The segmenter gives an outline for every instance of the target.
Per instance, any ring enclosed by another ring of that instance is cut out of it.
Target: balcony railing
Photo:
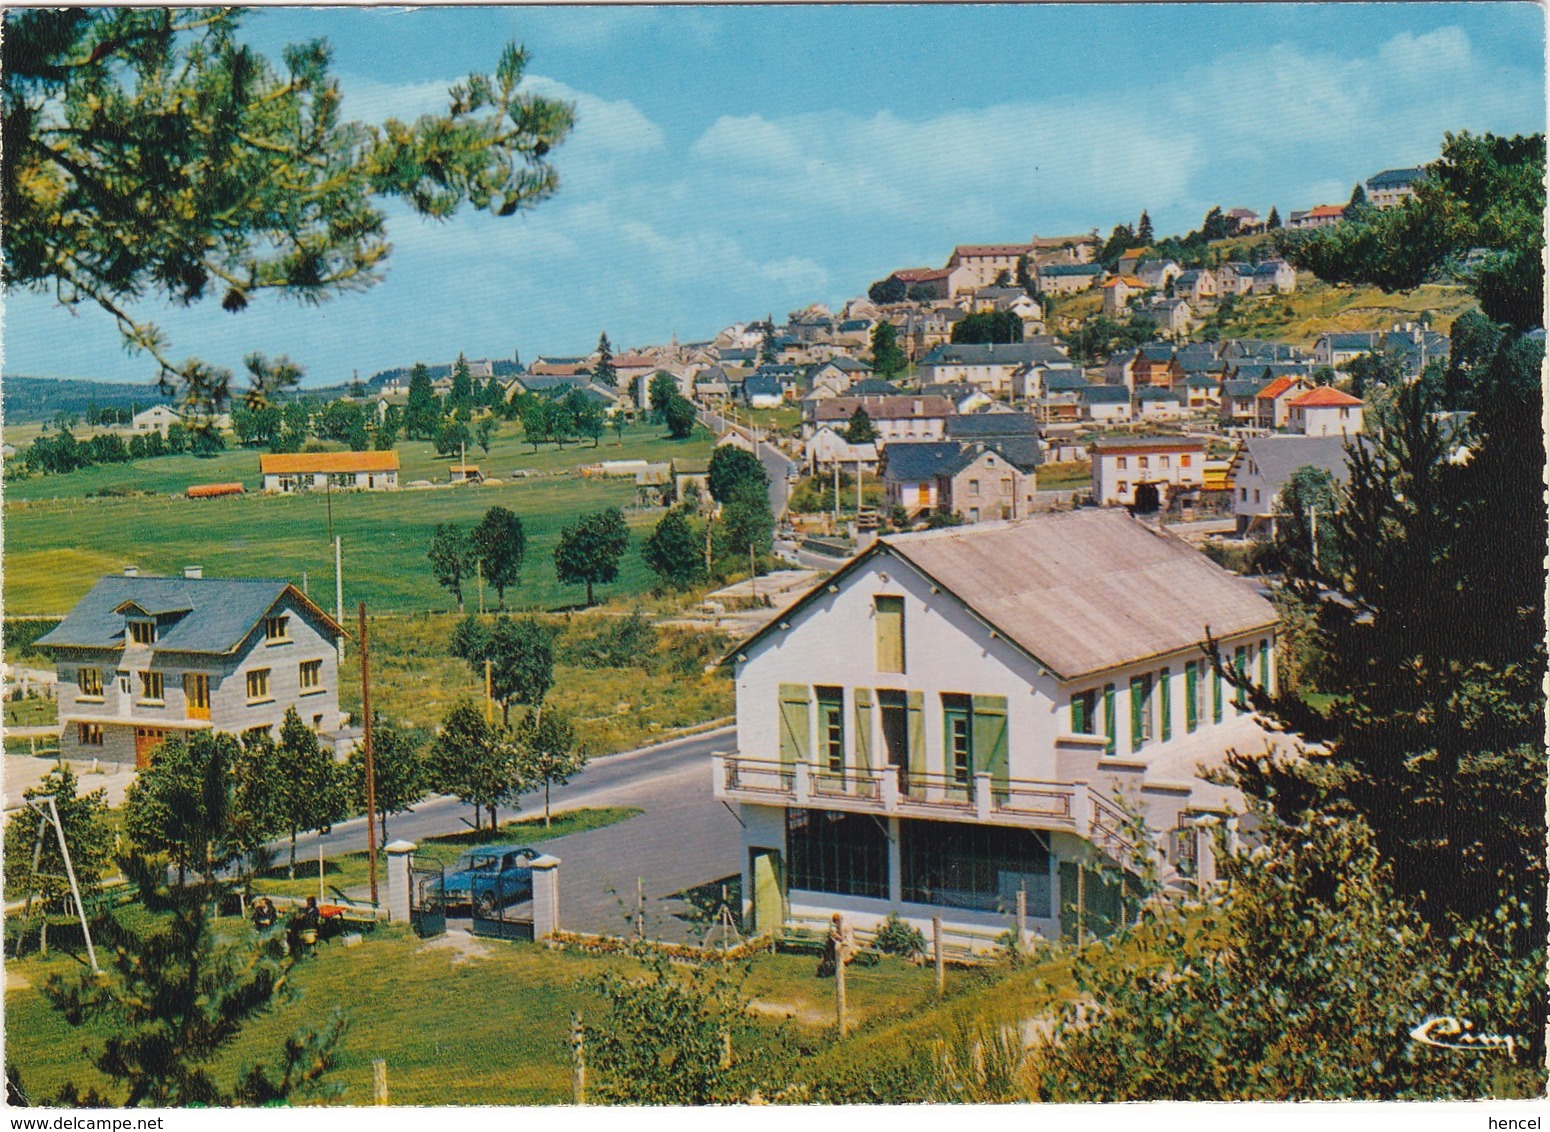
[[[1061,783],[1014,779],[995,779],[983,773],[970,776],[914,771],[897,767],[836,771],[807,764],[748,758],[731,752],[714,755],[714,783],[717,798],[963,821],[978,821],[1084,833],[1092,823],[1093,805],[1085,782]]]

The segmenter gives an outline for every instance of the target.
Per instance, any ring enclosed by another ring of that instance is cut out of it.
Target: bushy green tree
[[[613,361],[613,350],[607,334],[603,332],[600,336],[597,348],[598,359],[593,368],[592,373],[593,378],[600,384],[612,388],[617,384],[617,371]]]
[[[553,632],[536,618],[511,618],[503,616],[497,619],[490,637],[490,650],[492,694],[502,706],[503,724],[509,720],[509,711],[512,704],[536,706],[541,704],[554,682]]]
[[[897,328],[888,320],[881,320],[873,327],[870,343],[873,369],[879,378],[888,379],[904,371],[907,365],[907,358],[898,344]]]
[[[663,419],[669,431],[669,436],[673,439],[685,439],[692,435],[696,419],[696,410],[693,403],[675,391],[671,397],[667,400],[663,409]]]
[[[470,537],[474,557],[480,568],[484,579],[496,588],[500,608],[504,609],[504,596],[507,588],[518,583],[526,549],[526,533],[521,519],[508,509],[497,506],[489,509],[472,531]]]
[[[406,812],[428,794],[428,773],[423,753],[426,741],[418,731],[393,725],[374,712],[372,729],[374,797],[378,817],[381,844],[388,843],[388,819],[391,815]],[[358,744],[349,754],[348,771],[354,803],[364,814],[366,800],[364,747]]]
[[[216,294],[227,311],[241,311],[255,293],[271,290],[311,303],[378,282],[389,250],[380,202],[393,197],[425,217],[448,218],[465,203],[506,216],[551,196],[559,182],[546,156],[571,130],[572,107],[520,88],[528,57],[516,44],[505,48],[492,75],[475,74],[452,88],[446,112],[376,125],[343,119],[328,46],[321,40],[287,47],[279,68],[239,39],[239,9],[76,9],[12,10],[5,16],[0,147],[7,155],[3,180],[4,252],[10,285],[52,293],[71,305],[93,302],[115,319],[128,346],[150,353],[166,388],[177,387],[182,405],[206,422],[229,401],[231,373],[194,359],[174,361],[161,330],[131,314],[135,303],[154,297],[185,305]],[[256,379],[246,397],[259,405],[279,388]]]
[[[547,708],[540,700],[516,727],[515,742],[520,775],[530,789],[542,784],[544,794],[544,819],[546,828],[551,824],[551,788],[556,785],[564,785],[585,767],[587,760],[586,749],[577,744],[573,725],[559,709]]]
[[[1340,549],[1333,522],[1339,506],[1338,491],[1334,478],[1327,470],[1312,466],[1304,466],[1294,471],[1277,499],[1275,513],[1276,527],[1275,540],[1276,556],[1285,568],[1300,576],[1313,576],[1320,566],[1334,576],[1341,573]]]
[[[677,379],[670,373],[659,371],[651,379],[648,385],[648,401],[653,419],[659,423],[665,423],[665,409],[672,397],[681,395]]]
[[[412,439],[430,440],[434,438],[440,417],[440,408],[437,402],[428,368],[422,363],[416,362],[411,371],[404,420],[405,435]]]
[[[504,732],[486,722],[480,709],[468,700],[460,700],[449,711],[436,738],[425,757],[430,787],[439,793],[450,794],[474,808],[476,830],[481,828],[481,816],[487,809],[491,829],[495,829],[497,805],[513,804],[524,788],[514,746]]]
[[[557,578],[563,584],[584,584],[586,588],[586,604],[589,608],[594,603],[594,585],[613,582],[618,576],[620,562],[629,544],[629,532],[622,513],[618,508],[609,508],[602,511],[583,515],[574,523],[563,528],[554,553]]]
[[[696,533],[683,508],[675,507],[667,512],[641,546],[642,558],[664,586],[680,590],[691,588],[705,579],[705,565],[700,536]]]
[[[433,530],[427,554],[435,578],[438,584],[449,591],[455,598],[459,613],[463,612],[464,600],[463,587],[474,570],[475,552],[468,535],[457,524],[437,523]]]
[[[713,498],[720,503],[728,503],[741,484],[754,484],[761,490],[768,490],[768,476],[761,462],[750,452],[735,445],[727,444],[715,449],[708,464],[707,485]]]
[[[1289,821],[1261,811],[1263,847],[1239,856],[1221,854],[1219,867],[1228,887],[1194,919],[1169,911],[1132,928],[1125,943],[1146,957],[1145,963],[1124,962],[1111,946],[1095,948],[1075,964],[1081,1004],[1065,1007],[1051,1037],[1035,1053],[1026,1080],[1031,1099],[1060,1102],[1146,1100],[1436,1099],[1539,1094],[1543,1079],[1526,1047],[1515,1057],[1462,1054],[1417,1044],[1409,1033],[1432,1015],[1469,1018],[1481,1033],[1529,1035],[1530,1012],[1508,1006],[1534,978],[1532,964],[1519,957],[1487,973],[1453,940],[1440,937],[1392,891],[1393,873],[1361,819],[1309,812]],[[1527,932],[1521,907],[1516,932]]]
[[[858,405],[849,420],[845,434],[846,440],[853,445],[869,443],[875,441],[879,435],[870,417],[862,406]]]
[[[289,832],[290,852],[287,876],[295,877],[298,833],[319,829],[343,818],[348,808],[348,782],[342,766],[336,760],[333,753],[301,719],[293,707],[284,716],[274,754],[276,765],[272,785],[277,790],[276,803],[280,820]]]
[[[83,896],[93,893],[111,863],[115,841],[109,821],[105,790],[81,792],[77,778],[66,763],[51,769],[40,782],[22,791],[22,798],[29,801],[52,796],[68,848],[72,867]],[[70,893],[56,834],[51,822],[43,828],[42,847],[35,872],[32,866],[43,812],[23,808],[10,816],[4,830],[4,889],[8,899],[25,899],[36,893],[47,903],[58,902]]]

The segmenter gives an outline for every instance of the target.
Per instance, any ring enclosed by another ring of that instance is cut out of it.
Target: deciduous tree
[[[554,553],[557,576],[561,584],[586,584],[586,606],[594,605],[594,585],[612,582],[617,578],[620,562],[629,544],[628,528],[619,508],[610,508],[603,511],[587,514],[563,529]]]
[[[522,520],[508,509],[497,506],[489,509],[472,531],[470,537],[474,557],[482,572],[484,580],[496,588],[500,608],[504,609],[504,596],[507,588],[518,583],[526,549],[526,535]]]
[[[438,523],[433,529],[427,555],[435,578],[438,584],[449,591],[455,598],[459,613],[463,612],[464,599],[463,586],[474,569],[474,551],[468,536],[456,524]]]
[[[546,828],[551,824],[551,788],[555,785],[564,785],[586,766],[588,752],[577,744],[573,726],[564,714],[539,702],[517,726],[515,740],[521,776],[530,789],[541,783],[544,791],[544,818]]]

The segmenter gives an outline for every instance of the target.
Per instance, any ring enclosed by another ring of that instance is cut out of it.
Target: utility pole
[[[358,609],[363,728],[369,878],[371,902],[376,907],[379,898],[377,862],[377,844],[373,725],[370,704],[368,628],[365,602],[361,601]]]
[[[336,581],[336,622],[341,626],[341,631],[338,641],[338,659],[341,664],[345,661],[345,649],[343,625],[342,572],[342,539],[336,535],[334,542]]]

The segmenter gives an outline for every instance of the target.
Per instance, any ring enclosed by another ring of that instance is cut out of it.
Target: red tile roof
[[[261,474],[349,473],[397,471],[401,465],[397,451],[367,451],[282,454],[260,454]]]
[[[1344,216],[1345,206],[1337,205],[1320,205],[1309,211],[1306,216],[1317,218],[1324,218]]]
[[[1298,383],[1298,379],[1294,377],[1283,376],[1275,379],[1256,395],[1257,399],[1273,400],[1283,395],[1289,389]]]
[[[1288,403],[1294,407],[1340,407],[1359,406],[1365,404],[1362,400],[1329,386],[1320,386],[1297,397]]]

